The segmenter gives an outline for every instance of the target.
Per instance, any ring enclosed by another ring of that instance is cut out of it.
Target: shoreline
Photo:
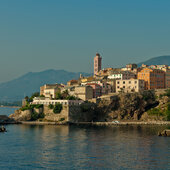
[[[156,121],[144,122],[140,121],[142,122],[132,121],[123,121],[118,123],[110,122],[52,122],[30,121],[21,121],[19,122],[3,123],[4,124],[16,124],[33,125],[82,125],[99,126],[113,126],[117,125],[115,126],[128,125],[170,125],[170,121]]]
[[[19,106],[0,106],[0,108],[22,108]]]

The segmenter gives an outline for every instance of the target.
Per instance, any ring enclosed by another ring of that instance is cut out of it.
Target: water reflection
[[[162,126],[133,126],[111,127],[98,127],[76,126],[58,126],[48,125],[44,126],[16,125],[11,125],[7,127],[9,132],[3,135],[0,135],[0,148],[1,152],[0,159],[1,163],[0,168],[15,169],[34,169],[38,168],[53,169],[122,169],[170,169],[169,161],[170,159],[170,138],[158,137],[157,134],[158,130],[166,128]]]

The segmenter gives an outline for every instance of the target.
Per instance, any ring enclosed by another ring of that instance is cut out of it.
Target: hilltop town
[[[27,97],[23,100],[23,107],[10,117],[20,120],[35,120],[43,118],[48,121],[79,121],[111,121],[115,119],[136,119],[134,120],[144,119],[143,113],[150,109],[154,108],[156,106],[160,106],[158,100],[156,100],[155,95],[160,96],[165,94],[166,90],[170,88],[170,66],[166,65],[150,65],[150,66],[142,64],[139,68],[137,64],[128,64],[123,68],[106,68],[102,69],[102,56],[97,52],[94,61],[94,74],[89,77],[84,77],[81,73],[79,79],[67,81],[67,84],[46,84],[40,87],[40,92],[33,95],[31,98]],[[129,106],[134,102],[133,107],[128,112]],[[26,117],[22,116],[24,111],[28,111]],[[129,103],[129,105],[125,107],[125,103]],[[87,112],[86,116],[81,112]],[[123,115],[122,117],[122,112],[127,112]],[[169,97],[166,102],[167,104],[169,101]],[[116,102],[119,108],[116,108]],[[139,100],[136,103],[133,101]],[[166,111],[168,106],[166,106],[165,111]],[[35,118],[32,118],[33,113]],[[145,99],[147,95],[147,102]],[[143,103],[142,107],[139,105]],[[105,105],[107,109],[104,108]]]

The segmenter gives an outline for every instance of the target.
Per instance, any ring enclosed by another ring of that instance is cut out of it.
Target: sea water
[[[142,169],[165,170],[170,169],[170,138],[166,137],[157,137],[157,131],[168,127],[162,126],[150,126],[146,125],[140,126],[112,126],[108,127],[100,126],[102,127],[92,126],[67,126],[59,125],[61,126],[49,125],[10,125],[6,126],[8,133],[0,133],[0,169],[74,169],[130,169],[128,170],[135,169],[137,170]],[[7,115],[13,111],[11,108],[0,108],[0,114],[5,110]]]

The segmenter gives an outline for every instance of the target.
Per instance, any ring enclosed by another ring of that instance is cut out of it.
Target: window
[[[135,81],[135,84],[137,84],[137,81]]]
[[[125,81],[123,81],[123,84],[125,84]]]
[[[119,88],[119,86],[116,87]]]
[[[119,81],[116,83],[119,84]]]
[[[129,84],[131,84],[131,81],[129,81]]]
[[[122,87],[125,88],[125,86]]]

